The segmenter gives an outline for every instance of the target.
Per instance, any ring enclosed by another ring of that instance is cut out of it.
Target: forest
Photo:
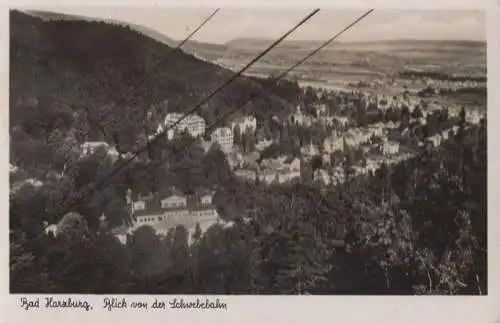
[[[187,112],[201,104],[204,98],[233,76],[234,72],[199,60],[179,49],[173,49],[125,26],[102,22],[56,20],[44,21],[17,11],[10,11],[10,123],[12,128],[34,111],[44,109],[47,104],[58,105],[58,121],[67,123],[68,119],[74,120],[73,130],[78,141],[88,141],[103,140],[118,145],[121,151],[133,151],[134,141],[145,128],[150,132],[156,129],[151,120],[159,122],[169,112]],[[200,107],[199,113],[210,125],[236,105],[245,103],[248,97],[262,90],[262,84],[244,76],[236,79]],[[241,113],[252,110],[261,118],[287,114],[293,107],[290,98],[301,92],[297,83],[282,81],[280,86],[272,88],[246,104]],[[140,118],[144,124],[135,121]]]
[[[156,236],[152,228],[146,226],[137,230],[123,246],[110,232],[114,222],[124,218],[126,211],[120,190],[125,188],[128,175],[118,176],[107,189],[94,193],[79,209],[63,218],[63,231],[56,237],[43,233],[43,222],[53,220],[48,217],[65,199],[63,195],[79,189],[90,172],[101,172],[103,156],[89,156],[95,160],[82,160],[75,167],[79,169],[59,182],[48,182],[36,190],[28,185],[22,187],[11,199],[10,223],[11,231],[11,291],[15,293],[187,293],[240,294],[487,294],[486,201],[486,126],[484,122],[479,126],[465,127],[464,122],[457,133],[440,148],[424,147],[416,157],[393,167],[384,166],[372,176],[350,178],[345,184],[332,189],[304,179],[301,184],[277,185],[252,184],[235,179],[231,174],[224,155],[215,147],[199,160],[195,160],[194,148],[176,161],[169,161],[170,168],[158,168],[153,164],[142,167],[153,167],[157,172],[145,171],[150,177],[141,176],[141,172],[133,171],[142,181],[157,181],[159,176],[173,176],[177,181],[193,183],[193,178],[204,179],[204,185],[220,188],[214,198],[221,215],[235,222],[229,229],[214,224],[203,236],[198,230],[193,244],[188,244],[186,228],[178,227],[165,237]],[[108,224],[98,221],[103,210],[111,216]],[[167,180],[158,180],[165,185]]]

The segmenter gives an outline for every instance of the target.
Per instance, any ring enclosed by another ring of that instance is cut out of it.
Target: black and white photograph
[[[482,10],[357,8],[341,9],[193,7],[81,7],[9,8],[9,287],[9,294],[145,295],[488,295],[487,196],[487,57],[486,12]]]

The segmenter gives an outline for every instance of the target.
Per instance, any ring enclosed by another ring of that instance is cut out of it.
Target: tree
[[[82,239],[87,235],[88,231],[88,227],[86,222],[82,215],[75,212],[71,212],[66,214],[65,214],[57,226],[57,235],[62,238],[67,239],[73,239],[77,238]]]
[[[226,155],[222,151],[219,144],[213,144],[205,155],[203,159],[203,172],[206,182],[207,187],[213,187],[217,185],[222,185],[231,179],[232,175],[231,168],[227,160]]]
[[[354,154],[352,147],[347,144],[344,137],[344,159],[343,164],[344,172],[346,180],[349,180],[353,176],[355,171],[354,170],[355,159]]]
[[[404,210],[398,210],[397,205],[385,202],[378,206],[369,201],[358,202],[356,213],[361,217],[356,219],[353,227],[354,233],[350,234],[355,239],[346,241],[350,247],[354,249],[360,258],[364,263],[365,268],[373,275],[381,275],[385,283],[383,287],[388,290],[395,289],[409,281],[406,275],[410,269],[410,259],[413,253],[413,240],[410,215]]]
[[[247,127],[243,135],[242,141],[243,147],[244,152],[249,153],[255,149],[256,141],[255,135],[253,129],[249,127]]]
[[[195,231],[193,235],[194,242],[195,241],[199,241],[202,235],[201,226],[200,228],[199,222],[197,222],[195,227]]]
[[[404,105],[401,110],[401,128],[404,129],[408,128],[410,123],[410,113],[409,109],[407,105]]]
[[[240,127],[238,124],[234,127],[233,131],[234,139],[234,145],[239,147],[242,146],[243,139],[242,136]]]
[[[129,246],[131,261],[131,274],[139,279],[144,279],[144,278],[158,273],[165,269],[157,266],[159,260],[157,256],[157,252],[160,248],[160,240],[153,228],[149,226],[142,226],[136,230],[131,237]]]
[[[414,109],[411,114],[411,117],[415,119],[419,119],[419,118],[423,117],[423,115],[422,111],[420,107],[420,105],[416,105]]]

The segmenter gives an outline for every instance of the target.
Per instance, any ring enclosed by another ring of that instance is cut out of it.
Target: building
[[[257,127],[257,121],[255,117],[253,116],[245,116],[234,120],[231,124],[231,128],[234,133],[234,128],[238,125],[240,129],[240,133],[242,134],[246,132],[248,128],[249,131],[255,132],[255,131]]]
[[[343,151],[343,139],[338,136],[337,134],[333,134],[325,139],[323,143],[323,148],[326,153],[332,153],[339,150],[339,151]]]
[[[222,151],[226,153],[230,152],[233,148],[234,141],[234,137],[233,133],[231,129],[227,127],[220,127],[222,128],[218,128],[211,134],[211,138],[212,142],[217,143],[221,146]]]
[[[466,121],[473,124],[479,124],[482,118],[482,115],[476,111],[474,110],[470,111],[466,114]]]
[[[127,238],[130,233],[131,233],[126,227],[122,226],[115,228],[110,232],[118,239],[118,241],[123,245],[125,245],[127,242]]]
[[[192,114],[186,115],[178,113],[170,113],[166,115],[162,126],[161,123],[158,128],[157,133],[160,133],[166,130],[167,132],[167,137],[170,141],[174,137],[176,132],[182,132],[186,130],[193,137],[198,137],[202,136],[205,132],[206,127],[206,123],[204,119],[196,114]]]
[[[372,125],[368,127],[369,131],[370,131],[371,135],[379,137],[383,136],[384,129],[383,126],[379,126],[377,123],[376,125]]]
[[[336,121],[339,124],[344,127],[346,127],[349,123],[349,118],[345,117],[338,116],[334,116],[332,119]]]
[[[81,144],[82,153],[85,155],[89,155],[94,153],[95,151],[99,149],[103,149],[107,151],[113,148],[108,143],[100,141],[96,141],[98,142],[85,142]]]
[[[387,156],[397,154],[399,151],[399,144],[398,142],[390,141],[385,141],[382,146],[382,153]]]
[[[236,176],[244,179],[248,181],[256,181],[257,177],[256,171],[255,170],[242,168],[235,171],[234,174]]]
[[[443,140],[447,140],[449,139],[449,135],[450,131],[446,130],[442,132],[442,136]]]
[[[167,235],[170,230],[174,229],[178,226],[184,226],[189,233],[189,240],[191,242],[197,223],[204,233],[212,224],[221,222],[216,208],[212,203],[212,192],[200,192],[191,196],[186,196],[174,192],[162,199],[152,194],[146,196],[138,197],[134,202],[130,189],[127,192],[127,202],[131,207],[130,213],[134,224],[131,226],[121,226],[113,229],[112,233],[122,244],[126,244],[128,236],[133,234],[137,229],[143,226],[150,226],[159,235]]]
[[[358,129],[356,130],[351,128],[344,136],[345,140],[348,145],[353,147],[357,147],[362,144],[366,143],[371,139],[372,135],[372,133],[367,129]]]
[[[116,148],[112,146],[105,142],[99,141],[97,142],[85,142],[80,146],[82,151],[82,155],[86,156],[90,155],[94,153],[99,149],[104,149],[110,157],[114,160],[116,160],[119,156],[120,155]]]
[[[432,145],[432,146],[437,147],[441,145],[443,137],[439,134],[437,134],[427,138],[428,140]]]
[[[300,148],[300,151],[304,156],[311,157],[319,154],[319,150],[318,147],[317,147],[311,143],[309,143],[309,145]]]
[[[206,127],[206,123],[204,119],[201,117],[195,114],[191,115],[186,116],[186,121],[185,121],[188,132],[194,137],[198,137],[202,136],[205,132]]]
[[[278,170],[276,176],[277,174],[276,179],[278,183],[282,184],[283,183],[289,182],[295,179],[300,179],[301,175],[300,170],[294,169],[290,167],[286,167]]]
[[[303,114],[300,106],[297,106],[294,114],[290,115],[289,120],[292,124],[296,124],[303,125],[305,116]]]
[[[326,116],[327,112],[327,108],[325,104],[318,104],[320,105],[315,105],[314,107],[316,111],[317,115],[322,117]]]
[[[365,168],[368,174],[369,173],[374,174],[378,168],[378,165],[372,162],[368,162]]]
[[[212,203],[212,194],[203,194],[188,197],[174,193],[167,197],[160,199],[152,195],[144,197],[140,197],[138,201],[133,201],[133,208],[136,219],[136,227],[144,225],[151,225],[154,229],[157,224],[161,224],[167,221],[167,227],[170,223],[174,227],[178,224],[188,221],[193,218],[208,217],[217,217],[218,215],[216,208]]]
[[[271,140],[262,140],[256,143],[255,149],[258,151],[262,151],[271,145],[274,142]]]
[[[270,184],[276,181],[277,180],[277,176],[275,171],[269,170],[265,170],[263,171],[258,173],[257,176],[260,182],[264,182],[265,183]]]
[[[285,183],[296,179],[300,179],[301,161],[300,159],[296,158],[287,161],[286,156],[274,159],[266,159],[261,163],[262,167],[247,167],[239,169],[234,172],[235,176],[239,177],[248,181],[256,181],[257,179],[261,182],[269,184],[274,183]]]
[[[322,169],[316,169],[314,173],[314,180],[322,183],[326,185],[329,185],[332,181],[332,177],[326,170]]]
[[[185,119],[183,119],[183,114],[177,113],[168,113],[165,117],[163,124],[164,125],[159,125],[163,128],[167,129],[173,127],[180,129],[184,127],[185,121]]]

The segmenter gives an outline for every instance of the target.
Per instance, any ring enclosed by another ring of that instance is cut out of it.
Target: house
[[[231,130],[234,132],[235,127],[238,125],[240,129],[240,133],[242,134],[246,132],[247,130],[248,129],[254,133],[257,127],[257,121],[255,117],[253,116],[245,116],[240,118],[239,118],[231,122]]]
[[[218,143],[221,147],[223,152],[227,153],[231,151],[233,149],[234,141],[234,137],[233,133],[231,129],[227,127],[220,127],[222,128],[217,128],[211,135],[211,139],[213,143]]]
[[[121,244],[125,245],[127,242],[127,238],[130,233],[131,233],[130,230],[123,226],[121,226],[116,228],[115,228],[111,231],[112,235],[116,237]]]
[[[316,169],[314,173],[314,180],[322,183],[326,185],[330,184],[332,181],[331,176],[326,170],[322,169]]]
[[[176,132],[180,132],[187,131],[192,136],[196,138],[201,136],[205,133],[206,124],[205,120],[201,117],[195,114],[190,114],[186,115],[178,113],[168,113],[165,118],[163,124],[158,125],[157,133],[160,133],[166,130],[167,137],[170,141],[174,137]]]
[[[271,140],[264,140],[257,142],[255,148],[258,151],[262,151],[271,145],[274,142]]]
[[[84,156],[90,155],[94,153],[99,149],[104,149],[108,155],[109,156],[113,158],[115,160],[118,158],[119,154],[115,147],[112,146],[105,142],[101,141],[94,142],[92,141],[90,142],[86,142],[82,143],[80,147]]]
[[[247,169],[239,169],[234,172],[234,175],[238,177],[243,178],[249,181],[256,181],[257,177],[256,171],[255,170]]]
[[[378,161],[371,159],[367,159],[366,162],[366,164],[364,168],[366,171],[366,173],[375,173],[376,170],[380,167],[380,163]]]
[[[300,171],[301,167],[301,160],[298,158],[294,158],[293,160],[288,163],[288,167],[292,170],[296,170]]]
[[[370,131],[371,135],[379,137],[383,136],[384,128],[382,127],[377,124],[378,125],[372,125],[368,127],[369,131]]]
[[[204,119],[201,117],[195,114],[191,115],[186,116],[186,126],[189,133],[194,137],[201,137],[205,132],[206,127],[206,123]]]
[[[212,196],[208,194],[190,196],[188,197],[174,193],[169,196],[161,199],[155,196],[148,196],[144,204],[144,208],[134,208],[134,213],[136,217],[136,228],[143,225],[149,225],[155,228],[159,224],[167,222],[167,225],[188,221],[193,217],[199,218],[202,217],[217,217],[218,215],[216,208],[212,203]],[[137,200],[134,205],[138,202]]]
[[[304,147],[301,147],[300,151],[301,153],[302,154],[309,157],[319,154],[319,150],[316,146],[311,143],[308,143],[310,144]]]
[[[327,108],[326,110],[326,105],[324,104],[318,104],[320,105],[315,105],[315,107],[314,107],[318,116],[325,116],[326,114]]]
[[[284,183],[289,182],[295,179],[300,179],[301,175],[300,168],[299,170],[295,169],[296,170],[289,168],[291,167],[288,167],[280,169],[277,172],[277,182],[281,184]]]
[[[256,177],[260,180],[259,181],[269,184],[273,183],[277,178],[275,171],[269,170],[264,170],[263,172],[259,172]]]
[[[449,132],[451,132],[446,130],[442,132],[442,136],[443,140],[448,140],[449,138]]]
[[[439,134],[436,134],[436,135],[429,137],[428,138],[428,142],[432,144],[435,147],[437,147],[441,145],[443,137]]]
[[[305,117],[302,112],[300,106],[297,106],[294,114],[290,115],[289,120],[292,124],[296,124],[303,125]]]
[[[332,153],[338,150],[343,152],[343,139],[338,136],[337,134],[333,134],[325,139],[323,143],[323,148],[326,153]]]
[[[473,124],[479,124],[482,118],[481,114],[474,110],[473,110],[469,112],[468,112],[466,116],[466,121]]]
[[[382,153],[387,156],[397,154],[399,151],[399,143],[394,141],[385,141],[382,145]]]

